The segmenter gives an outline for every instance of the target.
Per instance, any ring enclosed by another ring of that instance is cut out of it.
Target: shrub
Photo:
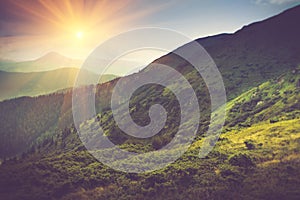
[[[254,166],[254,164],[250,156],[246,154],[242,153],[241,153],[234,155],[229,158],[229,163],[234,166],[245,167],[250,167]]]
[[[275,123],[279,121],[279,118],[278,117],[274,117],[270,119],[269,122],[271,123]]]
[[[253,141],[251,140],[248,140],[244,141],[244,143],[246,146],[248,150],[252,150],[255,149],[255,145]]]

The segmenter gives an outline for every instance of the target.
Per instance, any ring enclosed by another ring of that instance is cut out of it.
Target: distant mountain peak
[[[70,59],[72,58],[68,58],[56,52],[52,52],[54,51],[50,52],[49,52],[37,59],[36,60],[36,61],[41,60],[63,60]]]
[[[82,65],[82,60],[72,59],[64,56],[56,52],[50,52],[34,60],[19,62],[8,62],[4,63],[2,60],[3,65],[1,66],[0,64],[0,70],[4,71],[13,72],[32,72],[47,71],[56,69],[67,68],[78,68]]]

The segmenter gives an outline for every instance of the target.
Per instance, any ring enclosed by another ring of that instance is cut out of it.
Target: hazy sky
[[[264,19],[277,14],[289,8],[300,4],[300,0],[172,0],[168,1],[150,0],[58,0],[51,1],[43,0],[10,0],[4,1],[0,0],[0,58],[4,59],[25,60],[37,58],[51,51],[54,51],[69,57],[85,59],[96,46],[106,39],[121,32],[140,27],[148,27],[150,26],[168,28],[176,30],[194,39],[201,37],[223,33],[231,33],[250,23]]]

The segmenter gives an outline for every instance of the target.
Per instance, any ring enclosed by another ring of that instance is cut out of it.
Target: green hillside
[[[223,77],[227,94],[229,100],[252,88],[257,86],[266,81],[278,77],[285,72],[295,70],[300,60],[299,56],[300,46],[298,37],[300,31],[297,25],[300,7],[298,6],[279,15],[258,23],[250,25],[233,34],[225,34],[196,40],[205,47],[215,61]],[[42,135],[47,131],[53,132],[55,128],[69,126],[73,123],[71,107],[71,99],[72,95],[70,91],[63,94],[54,94],[47,97],[35,98],[22,98],[6,102],[0,103],[0,113],[6,113],[4,120],[0,121],[0,125],[6,129],[0,129],[0,139],[4,144],[0,145],[0,157],[8,157],[20,153],[29,148],[36,138]],[[173,53],[170,53],[154,61],[154,62],[168,65],[177,70],[189,80],[199,99],[199,103],[202,108],[203,119],[201,119],[203,125],[209,115],[209,98],[205,85],[195,70],[184,60]],[[153,103],[148,94],[152,94],[155,101],[164,102],[170,111],[177,101],[169,101],[167,96],[165,97],[160,95],[162,91],[155,86],[142,89],[132,101],[133,108],[138,105],[139,110],[136,111],[136,120],[142,119],[147,123],[147,109]],[[96,107],[99,112],[101,107],[104,111],[109,109],[110,98],[111,92],[117,80],[97,86],[96,101]],[[138,73],[125,77],[125,81],[145,76],[145,74],[151,70],[151,66]],[[170,136],[177,130],[174,122],[172,130],[168,133]],[[52,126],[45,125],[44,119],[48,119],[50,116],[54,116],[46,122]],[[148,107],[142,107],[138,101],[143,100],[143,105],[148,105]],[[167,137],[164,141],[158,142],[162,145],[169,140]],[[267,37],[267,34],[272,30],[272,37]],[[206,126],[200,126],[201,131],[206,129]],[[6,108],[14,105],[14,109],[8,109]],[[114,122],[110,120],[105,123],[110,124]],[[123,136],[119,142],[126,140]],[[173,112],[173,116],[176,118],[177,114]],[[169,121],[171,123],[172,118],[170,114]],[[33,105],[41,105],[41,107],[31,106]],[[187,48],[185,45],[179,48]],[[34,113],[34,115],[30,115],[26,113]],[[23,122],[16,125],[15,122]],[[22,105],[21,108],[15,105]],[[47,113],[50,109],[52,113]]]
[[[268,113],[269,109],[281,110],[281,114],[277,116],[280,121],[273,121],[268,118],[253,122],[246,127],[242,123],[239,118],[228,118],[237,125],[233,128],[232,124],[227,124],[214,150],[204,159],[197,158],[202,139],[196,140],[187,152],[178,160],[164,169],[150,173],[140,174],[128,174],[115,171],[96,161],[83,147],[73,127],[49,136],[45,138],[28,152],[17,159],[12,159],[1,165],[0,182],[1,192],[6,199],[14,198],[63,199],[172,199],[219,199],[223,198],[230,199],[296,199],[300,194],[300,169],[299,159],[300,135],[300,114],[293,112],[294,104],[284,103],[282,102],[294,102],[295,96],[299,95],[300,88],[297,84],[300,74],[292,72],[281,77],[281,88],[276,100],[281,104],[266,104],[259,113]],[[257,93],[256,87],[231,101],[228,105],[228,117],[238,112],[232,108],[248,106],[250,102],[255,101],[258,97],[252,94]],[[278,81],[268,81],[259,86],[260,92],[272,95],[278,86]],[[89,125],[93,127],[93,123],[100,123],[92,119]],[[290,88],[293,94],[286,93]],[[244,112],[239,112],[242,116]]]
[[[287,74],[282,75],[279,77],[266,82],[259,86],[252,89],[238,97],[235,100],[228,103],[228,115],[226,121],[226,126],[233,128],[246,127],[250,126],[255,123],[268,120],[271,122],[277,122],[279,121],[297,118],[300,116],[300,101],[299,103],[300,96],[299,92],[300,86],[299,78],[300,68],[298,67],[297,69],[293,70]]]
[[[0,199],[147,199],[286,199],[299,199],[300,193],[300,104],[299,100],[300,84],[300,49],[298,21],[300,14],[300,5],[270,19],[247,26],[233,34],[225,34],[196,40],[205,47],[215,61],[223,77],[228,98],[226,122],[221,135],[214,148],[205,158],[199,158],[199,151],[203,147],[204,135],[208,128],[210,119],[219,113],[217,109],[210,115],[210,98],[204,81],[187,61],[171,52],[153,62],[169,65],[180,72],[191,84],[197,96],[201,114],[199,129],[195,139],[187,152],[175,162],[160,170],[139,174],[118,172],[99,162],[87,151],[78,137],[72,118],[72,91],[69,90],[37,97],[22,97],[0,103],[1,118],[0,123],[0,157],[3,161],[0,166]],[[169,143],[178,129],[180,106],[173,93],[159,85],[151,84],[139,88],[130,99],[130,113],[135,123],[144,126],[150,123],[149,109],[152,104],[161,104],[168,113],[165,126],[157,135],[146,139],[137,139],[122,132],[115,123],[110,106],[112,91],[119,78],[100,84],[95,87],[89,86],[82,87],[79,92],[96,92],[96,108],[98,115],[83,122],[80,127],[84,130],[97,132],[100,123],[105,133],[112,142],[122,148],[134,152],[150,152],[156,150]],[[124,82],[146,77],[154,68],[150,65],[140,72],[124,77]],[[169,80],[171,74],[157,74],[157,78]],[[190,120],[194,119],[196,110],[189,110]],[[132,165],[139,157],[126,161],[126,165]],[[184,148],[177,144],[171,151],[179,151]],[[185,125],[187,132],[192,126],[188,120]],[[91,140],[94,148],[102,141]],[[174,82],[171,87],[186,89]],[[143,161],[154,159],[151,155]],[[161,153],[159,157],[165,157],[169,155]],[[178,48],[189,48],[187,44]],[[189,104],[188,98],[183,105]],[[84,106],[85,98],[80,105]],[[122,111],[122,105],[117,110]],[[129,122],[124,119],[125,124]]]

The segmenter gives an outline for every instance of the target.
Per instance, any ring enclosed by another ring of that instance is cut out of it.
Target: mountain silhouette
[[[76,68],[62,68],[48,71],[36,72],[10,72],[0,71],[0,101],[25,96],[39,96],[39,95],[52,93],[60,90],[73,87],[75,83],[78,74],[80,70]],[[85,71],[81,71],[82,75],[90,78],[97,79],[98,75],[91,72]],[[100,83],[102,83],[116,78],[116,76],[107,74],[102,76]],[[50,58],[54,58],[48,56],[40,59],[39,61],[49,63],[48,60]],[[93,84],[90,82],[86,82],[86,84]]]
[[[82,63],[82,61],[80,60],[72,59],[55,52],[50,52],[37,59],[28,61],[18,62],[4,62],[0,63],[0,70],[4,71],[13,72],[36,72],[53,70],[63,68],[80,68]]]

